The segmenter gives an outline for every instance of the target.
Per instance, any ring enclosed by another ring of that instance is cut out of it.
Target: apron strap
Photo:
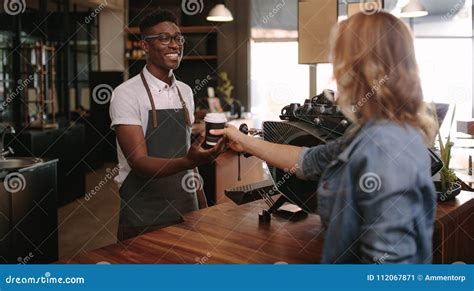
[[[177,90],[180,101],[182,105],[183,111],[185,116],[185,120],[188,126],[188,127],[192,127],[192,125],[190,119],[189,111],[186,105],[186,103],[183,98],[181,93],[177,85],[176,86]]]
[[[140,76],[145,88],[151,104],[152,110],[152,116],[153,128],[157,128],[158,124],[157,123],[157,115],[156,108],[154,103],[152,94],[148,84],[146,80],[142,70],[140,73]],[[189,111],[183,98],[178,86],[176,84],[176,87],[181,104],[183,108],[183,111],[186,123],[187,123],[188,127],[192,127],[191,121],[190,120]]]
[[[145,88],[151,104],[152,110],[152,116],[153,128],[157,128],[158,124],[157,123],[157,116],[156,109],[151,92],[151,91],[147,82],[145,78],[142,70],[140,73],[140,76]]]

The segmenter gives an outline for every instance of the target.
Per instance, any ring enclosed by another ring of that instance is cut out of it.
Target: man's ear
[[[140,40],[140,45],[143,51],[147,54],[148,54],[149,50],[149,44],[148,42],[144,40]]]

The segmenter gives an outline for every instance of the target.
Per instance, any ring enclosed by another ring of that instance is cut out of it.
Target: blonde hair
[[[337,83],[338,93],[337,103],[346,116],[356,123],[363,124],[372,119],[384,119],[394,121],[403,125],[408,124],[419,129],[428,144],[434,136],[437,127],[433,118],[429,113],[423,100],[423,96],[416,59],[412,34],[408,27],[396,17],[386,12],[378,12],[370,15],[359,13],[340,23],[333,32],[331,44],[331,61],[333,65],[333,72]]]

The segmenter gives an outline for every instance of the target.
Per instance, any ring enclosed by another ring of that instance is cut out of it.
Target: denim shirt
[[[404,126],[388,121],[372,121],[367,123],[354,134],[347,134],[338,140],[311,148],[304,148],[299,160],[297,176],[303,179],[318,181],[318,209],[325,232],[325,239],[321,263],[432,263],[432,238],[436,208],[436,196],[430,170],[430,160],[426,146],[419,131],[408,125]]]

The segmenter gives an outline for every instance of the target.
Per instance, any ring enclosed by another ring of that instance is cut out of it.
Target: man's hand
[[[220,153],[224,151],[225,144],[223,137],[214,148],[207,150],[201,149],[202,138],[198,139],[191,147],[188,153],[185,157],[170,159],[165,159],[148,156],[144,134],[141,126],[133,125],[119,125],[115,127],[118,142],[129,165],[142,176],[146,177],[155,178],[166,177],[185,170],[192,169],[199,165],[207,163],[215,159]]]
[[[199,138],[193,142],[187,154],[184,158],[190,169],[210,162],[216,159],[221,153],[225,151],[225,138],[221,138],[218,142],[213,148],[206,150],[201,147],[204,140],[204,136],[199,136]]]

